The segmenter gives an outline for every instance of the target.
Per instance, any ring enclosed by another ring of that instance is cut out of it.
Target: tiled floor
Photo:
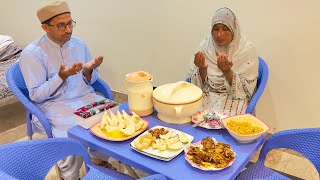
[[[278,150],[273,150],[268,154],[267,159],[265,163],[267,166],[290,175],[294,179],[298,179],[319,180],[319,175],[314,167],[308,160],[304,158],[299,154],[295,152],[284,149],[276,149]],[[1,123],[0,130],[0,144],[4,144],[16,141],[20,141],[27,140],[26,134],[25,113],[24,107],[16,100],[15,100],[4,105],[0,105],[0,119]],[[120,102],[124,102],[127,100],[127,96],[121,93],[114,92],[114,96],[116,101]],[[46,179],[57,179],[57,177],[54,170],[51,170]],[[253,164],[258,158],[259,151],[251,160]],[[42,138],[41,136],[35,135],[33,139]],[[83,175],[85,171],[82,167],[81,174]]]

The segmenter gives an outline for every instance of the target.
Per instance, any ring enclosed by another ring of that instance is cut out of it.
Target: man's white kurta
[[[76,62],[81,62],[84,64],[92,59],[91,55],[87,46],[82,40],[74,36],[61,47],[49,39],[47,35],[45,35],[27,46],[22,53],[19,62],[22,73],[31,98],[49,120],[53,128],[52,131],[54,137],[67,137],[67,130],[71,127],[75,125],[75,115],[72,113],[77,109],[87,104],[101,99],[101,97],[96,95],[90,84],[94,83],[98,77],[98,73],[97,69],[93,69],[92,76],[90,83],[83,75],[81,70],[80,73],[68,77],[65,83],[58,75],[61,64],[65,64],[69,68]],[[42,127],[36,117],[33,117],[33,124],[37,132],[41,131]],[[56,93],[53,94],[56,89],[58,89]]]

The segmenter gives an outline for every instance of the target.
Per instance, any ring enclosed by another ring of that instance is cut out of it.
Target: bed
[[[6,79],[6,73],[8,69],[13,63],[17,61],[19,57],[22,50],[18,44],[12,39],[12,37],[5,35],[0,35],[0,104],[2,104],[14,99],[14,96],[11,91],[7,84]]]

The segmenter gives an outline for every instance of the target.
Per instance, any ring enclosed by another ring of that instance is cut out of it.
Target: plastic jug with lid
[[[153,79],[152,75],[150,73],[143,71],[138,71],[126,75],[126,87],[128,95],[128,103],[130,111],[131,113],[132,111],[136,114],[140,116],[146,116],[152,114],[154,110],[153,106],[152,97],[153,87],[151,83]]]

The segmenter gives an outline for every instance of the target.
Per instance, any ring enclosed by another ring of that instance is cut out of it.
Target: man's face
[[[229,44],[233,39],[233,35],[229,28],[225,25],[220,23],[215,25],[214,26],[211,33],[214,40],[217,45],[221,46],[225,46]]]
[[[70,40],[72,33],[73,28],[66,24],[70,24],[72,22],[72,18],[70,13],[66,13],[55,17],[51,20],[50,25],[45,24],[43,25],[47,27],[45,28],[44,28],[48,35],[50,39],[57,43],[57,44],[62,45],[69,40]],[[63,31],[59,30],[59,26],[65,28]]]

